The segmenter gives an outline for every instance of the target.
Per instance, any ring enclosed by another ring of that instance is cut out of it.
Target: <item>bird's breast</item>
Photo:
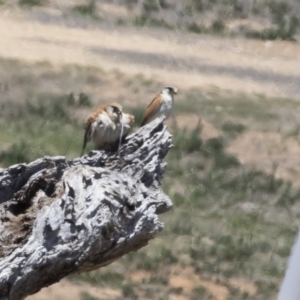
[[[172,99],[165,99],[162,104],[160,108],[160,114],[167,116],[166,117],[167,119],[170,115],[172,110],[173,104],[173,103]]]

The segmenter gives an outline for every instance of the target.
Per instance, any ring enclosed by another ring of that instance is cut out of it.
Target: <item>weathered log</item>
[[[68,161],[65,157],[45,157],[28,164],[19,164],[0,171],[0,299],[18,300],[32,294],[72,273],[90,271],[107,265],[127,253],[145,246],[164,226],[156,216],[169,210],[172,206],[170,199],[161,191],[160,184],[166,164],[162,161],[171,146],[171,137],[161,118],[139,130],[124,140],[119,153],[104,151],[93,151],[88,155]]]

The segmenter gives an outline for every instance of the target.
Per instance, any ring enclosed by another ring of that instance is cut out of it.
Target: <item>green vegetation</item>
[[[78,5],[73,7],[73,11],[74,11],[83,15],[89,16],[95,19],[99,19],[99,17],[97,14],[97,10],[96,1],[94,0],[88,0],[90,1],[86,4],[84,4]]]
[[[71,276],[69,276],[69,279],[73,281],[80,281],[88,283],[92,285],[99,286],[111,287],[120,288],[124,279],[123,275],[120,274],[115,272],[107,272],[93,271],[87,273],[75,274]]]
[[[35,6],[40,6],[45,4],[45,0],[19,0],[19,5],[24,6],[30,7]]]
[[[218,19],[214,21],[213,21],[211,25],[212,26],[208,26],[200,25],[195,22],[193,22],[187,25],[187,30],[191,32],[201,34],[199,33],[212,34],[222,34],[225,32],[226,26],[223,20],[222,19]]]
[[[76,120],[72,119],[70,112],[71,108],[77,106],[76,102],[72,107],[67,95],[59,95],[42,94],[38,95],[28,95],[24,103],[15,104],[8,102],[2,104],[2,109],[0,113],[0,138],[3,144],[11,145],[0,153],[1,165],[8,166],[14,163],[25,162],[29,162],[41,156],[48,155],[54,155],[60,153],[64,155],[70,154],[75,156],[79,151],[82,140],[82,136],[76,132],[82,132],[82,125]],[[7,127],[8,122],[11,126]]]
[[[91,295],[87,292],[83,292],[81,295],[81,300],[98,300],[100,299]]]
[[[198,33],[230,35],[243,35],[247,37],[259,39],[267,39],[271,40],[278,39],[295,41],[299,32],[299,6],[297,1],[292,1],[286,2],[278,0],[273,1],[261,0],[256,1],[238,0],[215,1],[201,0],[192,0],[186,1],[179,6],[178,4],[160,0],[144,0],[142,6],[141,12],[137,14],[132,13],[131,19],[136,26],[150,26],[161,27],[169,29],[179,28],[185,28],[191,32]],[[133,8],[137,5],[138,1],[134,0],[126,0],[126,6],[134,12]],[[251,24],[261,24],[262,19],[269,21],[259,30],[254,28]],[[234,20],[241,24],[232,29],[228,29],[228,25]],[[165,18],[168,14],[170,17],[170,11],[173,11],[173,18]],[[126,23],[124,19],[119,23],[123,25]],[[249,23],[243,22],[249,19]],[[201,19],[201,24],[198,23]]]
[[[149,14],[147,13],[156,12],[160,10],[158,9],[165,9],[169,7],[169,5],[166,0],[146,0],[144,1],[143,2],[143,6],[144,14]]]
[[[149,271],[154,271],[158,269],[163,268],[165,265],[177,263],[178,259],[172,252],[168,247],[163,246],[159,246],[149,255],[142,251],[137,253],[137,256],[140,258],[137,263],[137,268]]]
[[[126,17],[118,15],[104,14],[98,14],[97,4],[96,0],[83,1],[83,2],[70,8],[70,12],[75,12],[79,15],[97,20],[105,20],[109,22],[113,21],[116,25],[123,26],[131,24],[138,26],[146,26],[163,28],[171,30],[178,29],[184,29],[188,31],[200,34],[214,34],[232,36],[241,35],[251,38],[267,40],[274,40],[278,39],[283,40],[296,41],[299,37],[299,4],[297,0],[284,1],[280,0],[269,1],[267,0],[258,0],[254,1],[244,0],[227,0],[223,1],[207,0],[169,1],[167,0],[145,0],[141,2],[134,0],[118,1],[113,3],[125,6],[129,13]],[[18,0],[19,5],[23,7],[29,7],[45,5],[53,5],[45,0]],[[0,0],[0,4],[6,4],[9,2]],[[231,23],[235,23],[234,27]]]
[[[161,27],[169,29],[173,29],[176,27],[174,26],[169,24],[165,21],[163,19],[159,19],[150,17],[146,14],[144,14],[140,16],[136,16],[133,20],[133,24],[137,26],[148,26],[157,27]]]
[[[218,19],[216,20],[212,23],[211,28],[212,32],[216,33],[220,33],[224,31],[225,29],[225,25],[222,19]]]
[[[236,137],[240,134],[244,132],[246,130],[246,126],[244,124],[238,123],[234,123],[230,121],[223,123],[221,126],[222,131],[226,139],[232,139]]]
[[[143,1],[143,8],[145,13],[148,13],[154,11],[158,11],[159,9],[159,2],[156,0],[147,0]]]
[[[191,300],[196,300],[200,298],[200,299],[205,300],[213,300],[214,298],[215,297],[211,296],[203,286],[199,286],[197,287],[193,290]]]
[[[285,269],[290,250],[298,229],[299,213],[298,202],[300,191],[290,183],[251,166],[241,164],[238,158],[227,152],[227,146],[236,138],[249,131],[274,132],[283,124],[291,128],[297,124],[300,103],[288,99],[268,98],[258,95],[233,94],[225,95],[213,91],[209,93],[193,89],[178,95],[174,114],[199,112],[199,118],[209,121],[219,130],[221,136],[204,139],[202,122],[196,122],[192,130],[178,128],[173,134],[173,146],[167,157],[167,167],[162,188],[173,200],[174,210],[160,217],[165,226],[159,237],[153,240],[147,247],[127,255],[113,264],[97,271],[73,275],[68,278],[75,282],[83,282],[96,286],[104,286],[119,290],[122,299],[135,299],[146,297],[153,299],[166,299],[169,294],[186,294],[185,290],[179,287],[172,287],[170,279],[178,269],[177,277],[183,269],[190,268],[197,279],[198,275],[208,281],[218,279],[223,286],[228,286],[229,299],[271,299],[275,297]],[[45,63],[28,66],[19,62],[0,60],[1,69],[6,78],[10,93],[3,93],[0,115],[0,137],[1,143],[0,156],[1,166],[5,167],[20,162],[28,162],[45,155],[65,155],[70,158],[78,156],[82,145],[83,129],[83,119],[78,118],[79,113],[84,114],[94,106],[93,97],[79,91],[72,93],[68,89],[64,95],[56,85],[55,93],[43,90],[41,82],[58,82],[65,90],[71,74],[79,74],[72,78],[77,87],[88,83],[90,87],[96,87],[106,81],[107,74],[94,68],[82,68],[78,66],[67,66],[59,71],[53,71],[51,65]],[[134,95],[144,94],[154,87],[160,86],[158,82],[146,80],[140,75],[130,79],[116,72],[115,77],[119,85],[126,87]],[[257,287],[257,294],[253,297],[230,285],[228,278],[243,278]],[[212,299],[210,292],[204,286],[196,286],[188,295],[189,299]],[[134,114],[138,125],[143,115],[144,107],[132,105],[124,109]],[[85,292],[81,299],[96,299]],[[18,86],[22,93],[10,87]],[[137,84],[140,90],[133,90]],[[33,73],[34,68],[39,75]]]
[[[203,0],[192,0],[192,8],[196,10],[198,12],[203,12],[205,9],[205,3],[204,5]]]
[[[135,285],[131,282],[125,282],[122,286],[122,294],[124,298],[125,296],[125,298],[134,300],[138,299],[138,296],[135,291]]]
[[[91,100],[89,96],[90,95],[84,94],[86,93],[81,93],[77,96],[74,95],[74,93],[70,93],[68,96],[66,104],[70,107],[78,107],[76,108],[85,107],[91,107],[92,105]]]
[[[275,25],[270,28],[267,28],[261,31],[255,31],[251,30],[246,32],[246,36],[254,38],[258,38],[266,40],[266,39],[273,40],[277,39],[294,41],[297,33],[298,28],[299,24],[299,16],[292,14],[292,9],[287,3],[283,2],[269,2],[269,8],[273,18]]]
[[[204,27],[199,25],[195,22],[193,22],[187,25],[187,30],[194,33],[203,33],[207,32],[207,29]]]
[[[127,109],[129,110],[131,114],[135,116],[135,124],[134,124],[137,129],[140,125],[143,119],[145,111],[145,109],[141,107],[128,107]]]
[[[22,140],[18,142],[11,145],[8,150],[4,150],[0,155],[0,160],[4,166],[10,166],[14,164],[19,163],[29,162],[33,159],[30,159],[36,157],[43,155],[46,152],[45,149],[40,148],[36,149],[31,148],[29,143],[25,141]],[[34,151],[37,150],[36,152]]]

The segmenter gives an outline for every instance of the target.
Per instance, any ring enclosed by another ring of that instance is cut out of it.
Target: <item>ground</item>
[[[168,167],[163,186],[174,202],[174,210],[160,218],[166,223],[163,233],[148,246],[137,253],[132,253],[106,268],[86,274],[72,276],[27,298],[31,300],[58,299],[195,299],[244,299],[270,299],[275,296],[283,276],[288,256],[300,220],[299,194],[300,150],[299,141],[300,85],[300,46],[297,42],[252,40],[239,37],[202,35],[167,29],[116,25],[66,14],[61,7],[36,7],[29,9],[5,7],[1,10],[0,27],[1,44],[0,51],[0,102],[2,110],[0,115],[1,163],[3,167],[21,160],[29,161],[44,154],[54,155],[59,154],[75,157],[79,154],[82,140],[82,123],[91,108],[104,101],[119,101],[139,118],[147,104],[164,85],[176,85],[179,89],[174,115],[176,120],[169,120],[168,125],[174,136],[174,148],[168,156]],[[107,3],[101,8],[105,13],[126,17],[128,11],[122,7]],[[70,102],[70,92],[77,98],[81,92],[88,95],[87,105]]]
[[[262,93],[266,95],[288,97],[298,97],[300,90],[298,82],[300,78],[300,45],[292,42],[247,40],[240,38],[223,38],[204,35],[188,34],[174,31],[129,27],[113,27],[99,23],[93,23],[86,28],[82,25],[72,26],[64,18],[63,13],[59,10],[43,11],[43,18],[33,17],[33,12],[2,12],[0,23],[0,33],[5,47],[1,47],[0,52],[1,57],[19,58],[31,61],[47,61],[57,65],[72,63],[84,66],[99,67],[104,70],[116,70],[129,75],[143,74],[145,78],[175,84],[184,90],[191,87],[204,88],[218,88],[230,91],[252,93]]]

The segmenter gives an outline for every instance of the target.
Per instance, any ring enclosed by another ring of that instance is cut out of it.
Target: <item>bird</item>
[[[154,98],[148,106],[147,108],[141,124],[141,127],[149,123],[155,119],[163,115],[168,119],[171,114],[174,101],[174,95],[176,95],[178,91],[177,87],[168,86],[164,88],[163,88],[161,92]]]
[[[120,146],[122,139],[127,136],[131,129],[134,123],[134,116],[129,114],[123,113],[121,104],[116,103],[107,104],[101,105],[97,108],[90,114],[86,120],[85,125],[85,131],[83,145],[81,155],[81,157],[84,153],[87,143],[92,140],[94,144],[96,150],[111,149],[115,148],[119,140],[119,146]]]

